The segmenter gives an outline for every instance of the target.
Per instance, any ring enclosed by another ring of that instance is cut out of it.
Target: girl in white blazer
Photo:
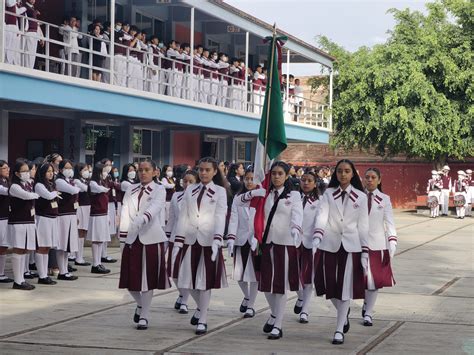
[[[176,235],[176,231],[182,205],[185,190],[190,186],[199,182],[199,178],[198,173],[192,170],[188,170],[184,174],[181,180],[181,186],[183,187],[183,191],[175,192],[172,198],[169,211],[169,218],[165,230],[169,241],[168,250],[168,262],[167,266],[168,274],[173,280],[177,287],[179,270],[181,264],[182,250],[181,248],[174,248],[174,243]],[[188,314],[188,308],[187,304],[189,296],[189,289],[185,288],[179,288],[178,286],[179,296],[175,303],[174,308],[179,311],[180,314]]]
[[[139,182],[137,175],[136,168],[134,164],[129,163],[124,165],[122,172],[121,179],[120,188],[123,194],[125,194],[128,189],[133,185]]]
[[[233,279],[237,281],[244,295],[244,298],[239,309],[241,313],[244,313],[244,318],[251,318],[255,316],[254,306],[258,291],[258,284],[254,264],[254,259],[253,252],[256,247],[254,235],[253,231],[254,215],[255,210],[248,205],[241,205],[240,203],[242,196],[249,191],[255,190],[256,186],[253,181],[253,168],[251,167],[246,170],[243,180],[244,184],[242,191],[235,196],[232,205],[230,218],[228,227],[227,244],[229,255],[234,257]]]
[[[299,315],[299,321],[304,324],[308,323],[309,311],[309,305],[313,288],[312,286],[314,278],[314,265],[313,242],[314,227],[318,212],[319,204],[319,200],[317,182],[317,175],[313,172],[305,172],[301,177],[301,182],[300,187],[303,206],[302,242],[299,250],[301,257],[301,277],[303,284],[303,289],[297,292],[298,298],[294,307],[294,313]]]
[[[362,316],[364,319],[364,326],[373,326],[372,322],[373,312],[377,296],[378,290],[383,287],[392,287],[395,283],[392,272],[391,265],[391,260],[395,255],[397,244],[397,235],[395,227],[391,202],[389,196],[381,192],[381,174],[378,168],[369,168],[365,174],[365,185],[367,193],[369,218],[369,227],[368,242],[369,254],[367,280],[367,289],[365,292],[365,298],[362,310]]]
[[[135,300],[137,305],[133,319],[139,330],[148,328],[149,313],[154,289],[165,289],[171,286],[167,275],[165,257],[165,245],[167,238],[161,224],[161,211],[165,206],[166,193],[164,188],[153,181],[153,177],[156,176],[156,164],[150,160],[141,161],[138,170],[140,183],[132,185],[124,195],[120,225],[120,235],[126,240],[122,255],[119,288],[126,288]]]
[[[207,316],[211,293],[211,289],[227,287],[227,281],[224,262],[221,249],[223,240],[227,208],[227,197],[223,178],[218,169],[218,165],[215,159],[207,157],[200,160],[199,165],[199,173],[200,183],[188,187],[184,194],[174,242],[174,248],[183,248],[183,255],[178,277],[178,288],[190,288],[190,293],[196,302],[198,307],[191,320],[191,324],[196,326],[196,335],[207,333]]]
[[[368,243],[367,238],[369,232],[367,198],[354,165],[351,161],[344,159],[338,162],[327,189],[321,199],[313,241],[313,248],[318,249],[315,258],[315,286],[317,295],[326,295],[326,299],[330,299],[337,310],[337,325],[332,344],[342,344],[344,340],[344,335],[349,329],[350,299],[364,299],[365,284],[364,275],[368,266]]]

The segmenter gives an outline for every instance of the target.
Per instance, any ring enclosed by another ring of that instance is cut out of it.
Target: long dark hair
[[[17,159],[13,168],[11,171],[12,177],[11,181],[13,185],[15,183],[21,185],[21,181],[20,178],[14,173],[19,173],[21,168],[25,165],[28,166],[28,164],[26,160],[24,159]]]
[[[3,160],[0,160],[0,168],[4,167],[5,165],[9,166],[8,165],[7,161]],[[0,179],[5,179],[5,180],[8,186],[10,182],[10,178],[7,176],[8,177],[4,177]]]
[[[227,178],[228,180],[233,177],[236,177],[237,175],[237,171],[240,166],[244,166],[243,165],[242,163],[235,163],[230,165],[228,169]]]
[[[310,171],[305,171],[301,177],[302,179],[304,175],[308,175],[312,176],[315,182],[315,186],[313,190],[308,194],[308,197],[315,199],[315,200],[319,198],[318,183],[317,185],[318,180],[318,176],[314,172]],[[302,188],[301,189],[302,184],[300,184],[300,192],[303,193]]]
[[[123,165],[121,180],[120,180],[121,182],[125,181],[129,181],[128,176],[129,168],[132,167],[135,171],[136,175],[134,181],[136,184],[138,181],[138,173],[136,169],[134,164],[130,163]]]
[[[35,177],[35,185],[39,183],[43,184],[46,188],[50,192],[55,190],[56,188],[54,180],[54,168],[52,164],[53,163],[44,163],[39,167]],[[53,172],[53,179],[51,180],[47,180],[45,176],[50,166]]]
[[[188,169],[187,165],[183,164],[179,165],[174,167],[174,174],[176,182],[175,183],[175,188],[177,192],[181,191],[183,190],[183,186],[181,186],[181,179],[183,179],[185,175],[187,175],[189,170]],[[192,175],[196,177],[196,181],[200,181],[198,175],[196,171],[190,175]]]
[[[288,164],[282,161],[277,161],[272,164],[270,171],[277,167],[281,167],[284,171],[287,177],[284,184],[284,189],[281,195],[282,198],[286,198],[294,188],[292,183],[290,179],[289,180],[290,174],[289,176],[290,167]],[[274,188],[273,184],[270,180],[270,191]]]
[[[168,168],[172,168],[173,174],[174,172],[174,170],[172,166],[170,165],[164,165],[162,169],[161,170],[162,174],[163,172],[163,178],[167,178],[166,179],[169,183],[170,179],[166,174],[166,172]],[[174,183],[173,177],[171,179]]]
[[[101,182],[106,180],[104,179],[102,179],[102,172],[105,167],[106,166],[102,163],[99,162],[94,165],[92,174],[91,181],[95,181],[97,184],[102,185],[105,185]]]
[[[226,184],[225,179],[223,175],[220,171],[218,167],[218,161],[215,159],[211,157],[205,157],[201,159],[200,158],[198,165],[202,163],[211,163],[213,167],[213,169],[217,172],[214,176],[212,180],[215,184],[220,186],[224,188],[226,188]]]
[[[200,182],[199,174],[194,170],[187,170],[182,174],[182,178],[183,180],[186,175],[192,175],[195,179],[197,184],[198,183]]]
[[[243,181],[241,189],[238,191],[236,195],[240,195],[249,191],[245,185],[245,184]],[[252,165],[251,165],[247,167],[245,171],[244,178],[249,173],[254,173],[254,169]]]
[[[375,167],[371,167],[366,170],[366,173],[370,171],[373,171],[378,177],[380,181],[381,178],[381,174],[379,169]],[[384,192],[382,190],[382,185],[381,180],[377,186],[377,188],[380,192]]]
[[[82,170],[89,166],[85,163],[79,162],[74,167],[74,179],[77,179],[83,181],[84,179],[81,174]]]
[[[59,172],[58,170],[57,178],[60,178],[65,179],[65,177],[61,171],[62,170],[63,170],[67,163],[71,164],[71,165],[74,170],[74,165],[72,161],[68,159],[64,159],[59,163],[58,168]]]
[[[331,177],[328,187],[336,188],[339,187],[340,183],[337,179],[337,169],[340,164],[345,163],[349,164],[351,168],[353,175],[351,179],[350,184],[355,188],[359,190],[364,191],[364,189],[361,180],[353,163],[353,162],[347,159],[343,159],[339,161],[338,161],[334,169],[334,171]]]

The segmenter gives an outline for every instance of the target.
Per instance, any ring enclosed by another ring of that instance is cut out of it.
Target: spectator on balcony
[[[183,69],[183,74],[184,72],[182,83],[181,97],[184,99],[190,99],[191,97],[190,84],[190,62],[191,58],[190,53],[190,45],[187,43],[183,43],[181,46],[182,51],[181,54],[181,59],[184,64]]]
[[[141,37],[141,34],[136,26],[130,26],[130,36],[132,36],[132,40],[129,41],[129,48],[130,52],[129,61],[127,72],[128,80],[128,88],[136,89],[140,90],[143,89],[142,82],[142,75],[143,75],[141,63],[139,56],[141,50],[138,43]]]
[[[65,55],[65,60],[74,63],[81,63],[81,54],[79,48],[79,42],[78,40],[83,38],[82,34],[78,33],[78,23],[76,17],[70,16],[68,23],[64,26],[59,28],[59,33],[63,36],[63,40],[66,45],[64,49]],[[70,76],[79,77],[80,75],[80,66],[72,64],[65,67],[68,68],[68,73]]]
[[[219,74],[219,80],[220,84],[218,97],[218,105],[222,107],[229,107],[227,99],[228,95],[228,87],[230,83],[229,76],[229,69],[228,56],[224,53],[219,53],[218,70]]]
[[[41,46],[44,46],[44,41],[41,39],[44,37],[40,26],[36,20],[41,13],[34,7],[36,0],[27,0],[25,4],[26,6],[26,16],[28,17],[28,21],[26,23],[26,35],[24,41],[24,59],[23,64],[25,67],[33,69],[35,64],[36,55],[38,42],[39,42]]]
[[[105,57],[107,54],[107,50],[104,38],[101,32],[101,28],[98,24],[93,28],[92,37],[92,42],[93,40],[92,47],[94,52],[93,54],[93,62],[92,79],[95,81],[101,81],[102,72],[104,72],[98,68],[103,68],[104,64]]]
[[[168,43],[168,47],[166,53],[167,60],[165,60],[165,69],[167,72],[167,94],[170,96],[175,96],[176,92],[175,93],[176,75],[177,70],[176,65],[176,58],[179,54],[177,50],[176,41],[172,40]]]
[[[219,90],[219,74],[218,55],[216,51],[212,51],[210,54],[208,64],[209,62],[210,75],[211,73],[210,81],[211,85],[210,87],[209,104],[214,105],[218,104],[217,103]]]
[[[294,84],[294,100],[295,110],[294,121],[298,121],[298,119],[301,113],[301,110],[303,106],[304,97],[302,85],[301,87],[300,83],[300,79],[295,79]]]
[[[27,11],[26,7],[20,7],[16,0],[6,0],[5,5],[5,33],[4,37],[5,63],[15,65],[21,65],[21,40],[19,26],[18,28],[19,20],[15,15],[22,15]]]
[[[160,66],[163,55],[160,50],[159,45],[159,40],[157,36],[152,36],[148,48],[148,62],[149,64],[147,72],[149,83],[148,87],[148,91],[155,93],[159,93],[161,67]]]
[[[128,33],[130,27],[128,23],[119,21],[115,25],[115,33],[114,40],[115,44],[114,51],[114,84],[121,86],[127,86],[127,75],[126,77],[127,69],[127,48],[132,38]]]
[[[184,64],[183,60],[184,58],[183,53],[183,49],[181,45],[181,43],[176,41],[176,60],[174,70],[175,82],[175,86],[173,92],[173,96],[176,97],[181,98],[182,96],[184,77]]]
[[[263,67],[260,65],[258,65],[255,70],[253,77],[253,90],[252,98],[253,108],[253,112],[257,114],[261,114],[262,107],[264,102],[264,98],[266,81],[266,77],[263,71]]]
[[[198,45],[194,47],[193,64],[193,78],[192,99],[195,101],[201,101],[202,103],[202,98],[201,94],[202,88],[203,72],[202,74],[203,62],[202,57],[203,49],[202,45]]]
[[[201,56],[203,68],[202,72],[203,74],[202,84],[201,97],[201,102],[206,103],[210,103],[211,76],[211,67],[209,55],[210,53],[209,49],[205,48],[204,48]]]
[[[102,35],[105,42],[106,48],[106,52],[108,53],[112,52],[110,51],[111,29],[111,25],[109,21],[105,21],[103,25],[103,30]],[[111,83],[110,78],[110,72],[106,71],[105,70],[102,74],[102,82],[107,83]],[[110,57],[106,56],[104,60],[104,68],[108,70],[110,70],[111,63],[110,62]]]
[[[233,57],[232,64],[229,69],[230,76],[232,76],[231,84],[231,88],[229,96],[230,98],[230,107],[237,110],[242,110],[243,89],[242,82],[241,78],[243,77],[239,59]]]

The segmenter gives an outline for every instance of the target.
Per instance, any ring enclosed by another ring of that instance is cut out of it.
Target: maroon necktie
[[[197,201],[198,210],[200,210],[200,206],[201,204],[202,198],[206,189],[207,188],[203,185],[201,190],[198,196]]]
[[[306,203],[307,205],[307,201],[308,199],[306,195],[303,197],[303,208],[305,208]]]
[[[274,194],[274,205],[276,203],[279,197],[278,191],[275,191]]]
[[[138,208],[140,205],[140,201],[142,197],[145,190],[145,186],[142,186],[140,192],[138,196]]]
[[[370,214],[371,209],[372,205],[372,199],[373,193],[371,192],[369,192],[368,197],[368,213]]]
[[[341,193],[341,197],[342,203],[344,203],[344,199],[346,194],[346,191],[342,191]]]

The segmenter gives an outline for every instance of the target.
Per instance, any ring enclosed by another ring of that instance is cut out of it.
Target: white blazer
[[[212,246],[213,240],[217,240],[221,246],[225,227],[227,208],[227,200],[226,189],[211,182],[205,186],[206,190],[201,200],[200,209],[198,209],[197,200],[204,185],[201,183],[188,186],[184,194],[180,214],[176,231],[175,243],[183,242],[189,245],[193,245],[197,240],[201,246]]]
[[[369,214],[369,222],[368,247],[372,250],[383,250],[388,249],[389,241],[397,241],[397,235],[395,227],[391,202],[389,196],[376,189],[373,193],[372,198],[371,210]]]
[[[321,238],[321,242],[318,248],[325,251],[335,253],[339,250],[341,243],[347,252],[359,252],[368,250],[368,241],[369,225],[367,199],[365,192],[355,189],[351,184],[345,189],[346,193],[344,203],[342,201],[342,191],[340,187],[327,189],[320,201],[320,206],[316,222],[314,236]]]
[[[308,198],[306,204],[303,208],[302,236],[302,242],[304,247],[308,249],[312,249],[312,244],[314,233],[314,228],[316,221],[318,215],[320,202],[319,199]],[[304,195],[301,196],[303,201]]]
[[[173,194],[170,204],[168,222],[167,220],[165,231],[168,238],[170,242],[175,242],[176,230],[178,221],[182,204],[182,202],[184,195],[184,191],[180,191]]]
[[[300,193],[296,191],[291,191],[287,197],[280,199],[269,229],[269,231],[266,242],[267,243],[271,242],[278,245],[283,245],[294,246],[295,244],[290,231],[295,228],[302,232],[303,214],[303,207]],[[274,203],[274,190],[272,190],[267,197],[265,203],[265,221],[264,226],[266,229],[266,225],[269,215]],[[283,187],[279,191],[279,196],[283,191]]]
[[[153,182],[147,184],[139,203],[138,199],[142,186],[141,184],[133,184],[126,192],[123,199],[122,205],[120,225],[120,233],[121,237],[126,237],[126,244],[132,244],[138,236],[141,243],[145,245],[153,244],[168,241],[162,226],[161,215],[161,210],[165,207],[166,197],[165,188]],[[138,230],[131,228],[132,222],[137,218],[143,218],[144,215],[148,221]]]
[[[235,246],[241,246],[245,245],[245,243],[250,241],[254,234],[254,230],[253,225],[254,221],[255,209],[250,208],[249,204],[245,205],[241,205],[241,196],[239,195],[234,197],[232,205],[230,220],[229,221],[227,238],[230,240],[235,238]]]

